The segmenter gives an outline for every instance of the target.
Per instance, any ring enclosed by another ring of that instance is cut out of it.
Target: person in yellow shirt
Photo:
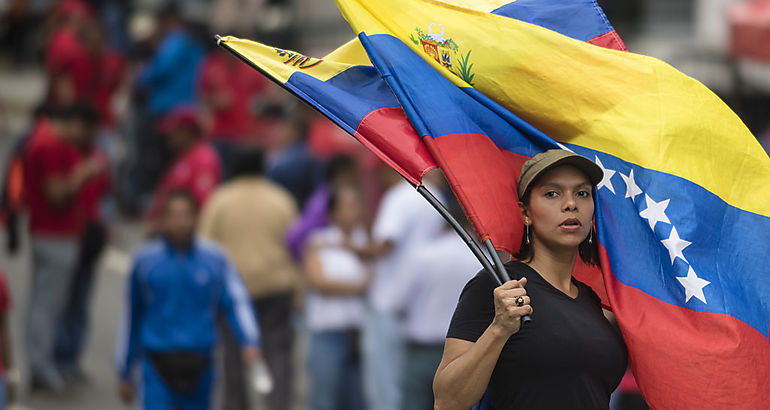
[[[256,148],[245,148],[236,156],[233,166],[233,178],[215,191],[203,209],[199,226],[201,236],[218,243],[229,253],[249,292],[252,302],[258,313],[264,356],[276,385],[268,397],[270,409],[279,410],[288,408],[292,391],[291,356],[294,338],[290,320],[295,292],[299,285],[298,271],[285,244],[285,234],[297,216],[296,204],[288,191],[263,176],[263,152]],[[236,341],[233,336],[223,332],[225,349],[225,401],[223,409],[248,409],[243,367]]]

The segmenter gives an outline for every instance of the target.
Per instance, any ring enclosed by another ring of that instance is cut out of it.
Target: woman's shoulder
[[[483,269],[482,269],[473,276],[466,284],[462,291],[461,295],[467,292],[491,292],[497,286],[490,277],[488,273]]]
[[[505,264],[506,271],[512,280],[519,280],[526,276],[533,270],[529,266],[517,260],[511,260]],[[534,275],[529,275],[531,277]]]

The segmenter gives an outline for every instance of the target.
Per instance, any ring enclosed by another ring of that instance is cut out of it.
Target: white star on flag
[[[597,185],[597,191],[603,187],[607,188],[615,195],[614,187],[611,181],[612,176],[616,173],[616,171],[604,167],[598,156],[595,156],[595,161],[598,166],[602,169],[603,173],[603,177],[601,181]]]
[[[686,298],[685,302],[686,304],[693,296],[700,300],[705,304],[707,303],[703,290],[704,287],[710,284],[710,282],[698,277],[690,265],[686,278],[684,277],[676,277],[677,279],[684,288]]]
[[[645,199],[647,206],[647,208],[639,213],[640,217],[647,219],[651,229],[654,231],[654,228],[657,222],[662,222],[670,224],[670,222],[665,212],[670,199],[666,199],[657,203],[649,197],[649,195],[645,194]]]
[[[671,259],[672,265],[677,256],[686,262],[687,261],[682,252],[683,250],[691,244],[691,242],[681,239],[678,234],[675,227],[673,225],[669,238],[661,241],[668,250]]]
[[[642,193],[642,191],[637,185],[634,179],[633,168],[628,176],[621,173],[620,174],[624,181],[626,185],[626,191],[625,198],[632,198],[633,202],[634,197]]]

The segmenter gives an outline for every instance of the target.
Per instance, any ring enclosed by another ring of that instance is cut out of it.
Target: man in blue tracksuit
[[[259,358],[257,322],[243,283],[224,253],[215,246],[195,238],[196,204],[194,197],[185,191],[174,191],[168,195],[161,223],[162,237],[144,246],[135,256],[128,282],[126,318],[118,343],[119,393],[124,402],[131,402],[135,394],[134,381],[140,380],[139,397],[145,410],[202,410],[210,408],[213,383],[212,358],[217,338],[216,322],[220,314],[225,317],[244,347],[244,360],[253,362]]]

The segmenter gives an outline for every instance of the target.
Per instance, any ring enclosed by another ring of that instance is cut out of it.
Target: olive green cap
[[[592,185],[597,185],[603,178],[603,169],[589,159],[564,149],[552,149],[536,155],[527,161],[522,165],[521,172],[517,187],[520,198],[524,197],[537,177],[547,171],[557,166],[564,165],[572,165],[583,171],[589,178]]]

